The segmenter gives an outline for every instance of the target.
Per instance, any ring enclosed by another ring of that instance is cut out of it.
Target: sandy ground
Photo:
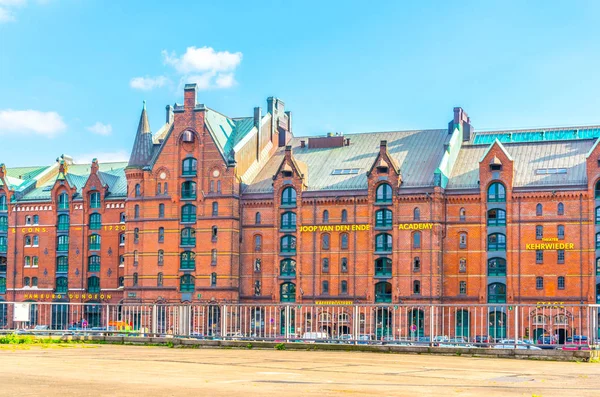
[[[0,349],[0,395],[27,396],[234,396],[242,395],[257,396],[283,395],[292,396],[376,395],[383,396],[441,396],[445,395],[478,396],[600,396],[600,364],[525,361],[521,360],[345,352],[209,349],[183,349],[159,347],[97,345],[78,345],[74,346],[31,347],[19,348],[4,346]]]

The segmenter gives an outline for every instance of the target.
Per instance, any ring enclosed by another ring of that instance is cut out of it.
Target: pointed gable
[[[375,160],[366,174],[370,176],[376,168],[392,170],[399,178],[399,184],[402,180],[400,167],[397,162],[389,153],[387,147],[387,141],[383,139],[380,143],[380,149],[378,154]]]
[[[149,164],[153,154],[153,139],[147,115],[145,101],[144,102],[143,109],[141,114],[137,132],[134,144],[128,165],[128,167],[135,168],[143,168]]]
[[[285,154],[276,172],[273,176],[273,180],[277,179],[278,177],[282,175],[286,176],[284,173],[289,173],[287,176],[296,176],[300,178],[304,186],[308,186],[308,168],[306,164],[294,158],[291,146],[286,146],[285,150]]]

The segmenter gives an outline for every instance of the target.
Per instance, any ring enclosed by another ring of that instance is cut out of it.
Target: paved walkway
[[[600,396],[600,364],[546,362],[497,359],[346,352],[209,349],[171,349],[164,347],[89,345],[13,348],[5,345],[0,347],[0,395],[33,396],[221,396],[255,395],[306,396],[368,395],[391,396],[544,396]]]

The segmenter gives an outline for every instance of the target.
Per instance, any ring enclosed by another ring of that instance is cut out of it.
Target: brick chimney
[[[185,84],[184,91],[184,107],[186,110],[189,109],[194,109],[196,105],[197,101],[197,86],[196,82],[191,84]]]
[[[166,108],[166,121],[164,121],[168,124],[172,123],[174,119],[174,115],[173,108],[171,105],[167,105]]]
[[[470,119],[465,111],[460,107],[453,108],[454,114],[453,120],[449,122],[448,127],[448,133],[452,134],[455,128],[460,128],[462,132],[463,136],[463,141],[469,141],[474,130],[470,122]]]
[[[387,149],[387,140],[381,140],[380,145],[380,154],[382,155],[386,153]]]

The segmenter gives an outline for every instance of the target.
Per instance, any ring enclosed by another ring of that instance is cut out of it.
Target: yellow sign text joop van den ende
[[[350,225],[332,225],[304,226],[300,226],[300,232],[312,232],[316,231],[323,232],[346,231],[366,231],[370,230],[370,224],[354,224]]]

